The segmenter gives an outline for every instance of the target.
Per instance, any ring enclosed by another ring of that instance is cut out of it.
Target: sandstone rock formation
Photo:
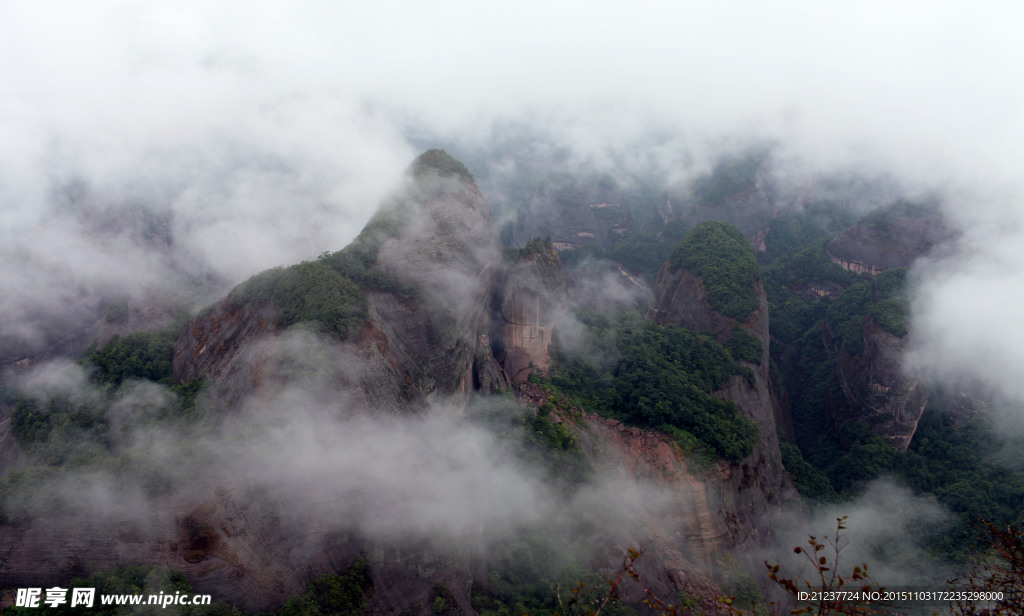
[[[877,275],[886,269],[897,267],[909,267],[917,259],[954,240],[957,234],[944,219],[938,207],[926,204],[904,202],[896,203],[870,214],[832,240],[826,248],[831,260],[847,270],[859,274]]]
[[[366,288],[366,321],[353,339],[344,340],[344,348],[362,364],[358,394],[365,396],[368,404],[395,411],[412,399],[429,402],[438,396],[459,394],[464,401],[473,387],[472,369],[478,346],[478,332],[483,331],[499,257],[498,244],[490,208],[468,174],[442,173],[437,170],[455,162],[442,152],[432,150],[413,163],[404,188],[384,205],[378,216],[383,230],[367,229],[359,239],[376,251],[364,277],[386,276],[415,291],[415,302],[400,291]],[[218,384],[233,381],[235,391],[253,386],[250,377],[272,362],[268,355],[254,356],[246,352],[260,336],[279,336],[282,330],[274,324],[279,308],[269,304],[238,306],[229,296],[202,315],[175,347],[174,377],[180,383],[200,375]]]
[[[875,433],[899,449],[906,449],[909,445],[929,398],[927,387],[917,379],[904,375],[901,364],[907,345],[907,337],[899,337],[885,330],[870,317],[863,324],[864,350],[856,356],[843,348],[836,365],[837,379],[848,403],[847,411],[833,418],[838,423],[853,420],[863,421]]]
[[[708,302],[706,285],[698,275],[682,267],[676,268],[669,262],[660,273],[655,288],[655,301],[650,314],[659,324],[672,323],[697,332],[712,332],[719,342],[725,342],[732,336],[733,328],[738,326],[753,334],[761,346],[761,360],[758,364],[745,363],[756,374],[753,387],[741,376],[733,376],[724,390],[718,393],[722,398],[735,402],[742,412],[760,427],[760,439],[753,451],[739,466],[728,482],[732,507],[742,522],[744,528],[755,533],[761,516],[770,509],[797,495],[783,465],[778,443],[776,413],[768,375],[769,355],[768,306],[763,284],[756,282],[757,308],[742,322],[717,312]]]
[[[559,257],[550,243],[539,239],[528,243],[505,273],[500,300],[503,335],[503,349],[502,364],[514,385],[520,386],[527,381],[533,367],[545,372],[549,369],[551,361],[548,348],[550,344],[554,325],[559,314],[566,308],[566,283]]]

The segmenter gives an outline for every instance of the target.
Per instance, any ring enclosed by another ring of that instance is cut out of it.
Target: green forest
[[[555,390],[567,394],[589,410],[636,425],[654,428],[670,427],[681,439],[694,438],[728,460],[737,461],[749,454],[759,435],[759,428],[734,405],[711,394],[723,387],[735,374],[753,382],[753,373],[711,336],[692,332],[674,325],[658,325],[634,312],[624,312],[613,316],[581,312],[576,315],[586,327],[585,353],[568,353],[556,336],[552,353],[555,363],[550,381]],[[595,362],[593,358],[610,358],[607,362]]]
[[[787,403],[795,433],[782,444],[783,460],[799,491],[812,503],[852,501],[867,481],[888,476],[922,494],[933,494],[954,516],[940,528],[929,529],[925,544],[937,557],[962,562],[984,541],[976,525],[978,520],[1020,524],[1024,505],[1024,464],[1007,464],[1005,452],[1022,445],[996,429],[983,415],[965,422],[956,420],[946,393],[934,391],[907,451],[899,451],[858,421],[838,426],[831,423],[829,410],[844,404],[835,370],[842,353],[856,355],[864,352],[864,323],[873,322],[894,336],[905,337],[910,332],[909,305],[912,283],[905,268],[890,268],[874,278],[849,273],[831,261],[824,248],[835,229],[852,223],[839,210],[812,205],[802,214],[788,214],[777,220],[767,238],[767,257],[761,271],[769,301],[773,387]],[[872,224],[885,225],[888,217],[906,212],[914,206],[900,201],[890,209],[877,210],[868,216]],[[812,283],[835,291],[821,298],[804,291]]]
[[[749,243],[732,225],[710,221],[697,225],[672,248],[667,267],[684,267],[699,274],[717,311],[742,320],[756,305],[752,282],[761,280],[768,296],[771,334],[770,367],[772,387],[792,418],[794,435],[780,434],[783,461],[795,484],[809,505],[853,501],[868,481],[888,476],[922,494],[933,494],[954,516],[940,528],[929,529],[926,544],[936,557],[964,563],[983,539],[977,520],[1019,524],[1024,514],[1024,464],[1008,462],[1008,453],[1024,445],[998,430],[983,415],[965,422],[954,420],[948,395],[936,390],[907,450],[900,451],[857,422],[833,426],[829,410],[845,403],[835,373],[840,354],[857,355],[864,352],[864,325],[869,322],[898,337],[908,336],[911,284],[906,268],[891,268],[875,277],[850,273],[833,262],[824,249],[831,237],[858,220],[850,212],[826,202],[810,202],[803,211],[783,214],[773,222],[759,266],[754,265]],[[587,331],[585,350],[568,352],[555,336],[550,387],[570,396],[585,408],[635,425],[658,428],[696,454],[740,460],[757,437],[756,425],[710,394],[730,376],[750,372],[741,362],[756,364],[761,360],[760,343],[740,326],[723,346],[696,332],[656,325],[636,313],[611,315],[582,312],[576,315]],[[885,229],[889,219],[926,207],[902,201],[868,214],[864,223]],[[657,252],[645,244],[624,242],[605,256],[628,264]],[[672,243],[663,230],[660,251]],[[812,287],[829,289],[823,297],[808,290]]]
[[[707,291],[708,302],[716,311],[739,321],[744,320],[759,306],[754,284],[761,278],[754,253],[747,238],[733,225],[716,221],[705,221],[695,226],[674,249],[669,260],[670,267],[674,270],[683,268],[699,276]]]

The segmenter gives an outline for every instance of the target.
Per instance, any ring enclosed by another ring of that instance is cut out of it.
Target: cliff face
[[[743,538],[731,492],[720,488],[731,481],[732,469],[723,464],[703,472],[690,467],[687,461],[665,436],[657,432],[624,425],[617,421],[583,413],[578,425],[591,440],[601,443],[593,455],[597,467],[624,473],[635,483],[652,482],[671,498],[671,503],[635,501],[633,518],[639,522],[630,539],[632,543],[647,546],[646,556],[637,563],[646,583],[661,596],[671,596],[680,591],[698,597],[702,607],[711,608],[722,592],[713,575],[721,558]],[[625,598],[636,602],[645,598],[634,588],[628,588]]]
[[[180,383],[202,377],[220,385],[228,400],[235,400],[254,389],[258,390],[263,382],[256,367],[261,360],[251,361],[251,356],[242,352],[264,337],[274,337],[280,334],[280,329],[274,325],[275,312],[273,306],[237,307],[226,301],[220,301],[190,325],[188,331],[180,337],[175,347],[172,365],[175,380]]]
[[[398,233],[381,244],[376,269],[413,283],[421,292],[417,301],[407,301],[393,293],[373,292],[369,294],[369,319],[388,343],[385,350],[378,343],[370,346],[408,378],[413,391],[431,399],[436,395],[467,394],[472,390],[472,367],[480,333],[486,331],[485,320],[489,313],[493,279],[498,270],[500,251],[490,207],[472,181],[446,179],[441,190],[430,190]]]
[[[877,275],[886,269],[897,267],[909,267],[917,259],[954,240],[958,234],[946,224],[938,207],[904,202],[898,202],[888,207],[870,214],[832,240],[826,248],[831,259],[845,269],[860,274]]]
[[[928,400],[928,389],[916,379],[906,377],[901,370],[901,362],[907,346],[907,339],[886,331],[869,317],[863,324],[864,351],[855,355],[843,348],[836,366],[837,377],[848,404],[844,412],[833,418],[837,425],[849,421],[862,420],[876,434],[902,450],[908,448]]]
[[[757,364],[742,362],[754,371],[756,381],[752,387],[742,376],[734,376],[718,395],[736,404],[744,414],[760,427],[760,438],[752,453],[734,469],[727,482],[734,508],[743,526],[755,538],[759,518],[771,508],[797,495],[782,462],[778,443],[775,403],[771,394],[768,371],[769,355],[768,306],[763,284],[756,282],[757,307],[742,323],[713,309],[707,300],[707,290],[701,278],[685,268],[675,269],[668,263],[660,273],[655,288],[655,301],[651,312],[655,321],[661,324],[672,323],[697,332],[711,332],[722,343],[732,335],[734,325],[751,332],[761,345],[761,362]]]
[[[675,269],[666,265],[659,274],[654,290],[655,299],[651,316],[660,324],[672,323],[697,332],[712,332],[720,342],[724,342],[731,334],[732,328],[736,321],[713,310],[708,303],[706,287],[700,277],[690,271],[683,268]],[[762,287],[759,291],[759,298],[764,295]],[[767,324],[766,312],[762,317]],[[759,310],[754,316],[761,315]]]
[[[549,244],[539,239],[528,244],[505,274],[500,294],[503,349],[501,360],[505,370],[514,385],[520,386],[527,382],[532,366],[546,372],[550,366],[551,360],[548,350],[556,317],[566,306],[566,283],[559,257]]]

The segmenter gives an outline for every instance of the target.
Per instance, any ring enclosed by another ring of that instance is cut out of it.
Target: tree
[[[821,542],[814,536],[809,536],[808,548],[794,547],[794,553],[803,555],[812,566],[814,581],[803,580],[803,589],[795,580],[780,576],[780,565],[765,562],[769,578],[794,599],[796,604],[791,613],[821,616],[842,614],[855,615],[879,613],[879,604],[851,598],[885,590],[869,583],[866,563],[854,567],[846,577],[839,573],[841,552],[849,543],[841,537],[841,531],[846,529],[845,523],[847,516],[837,518],[837,530],[834,537],[823,536]]]
[[[1019,526],[1009,525],[1001,526],[985,521],[976,524],[988,532],[988,550],[970,573],[963,578],[950,581],[954,591],[966,591],[984,596],[998,596],[998,600],[958,601],[955,613],[964,616],[996,616],[1024,614],[1024,532]]]

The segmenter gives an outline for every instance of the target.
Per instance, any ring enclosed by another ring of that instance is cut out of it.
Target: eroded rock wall
[[[863,324],[864,348],[860,354],[852,354],[845,348],[841,351],[836,366],[837,379],[848,403],[846,408],[835,414],[834,421],[839,424],[849,421],[863,421],[876,434],[903,451],[908,447],[927,404],[929,396],[927,387],[917,379],[907,376],[902,369],[902,362],[908,343],[907,338],[897,336],[885,330],[869,317]]]
[[[672,323],[697,332],[711,332],[720,343],[729,340],[734,326],[745,328],[760,342],[762,352],[760,364],[742,362],[755,373],[755,381],[752,387],[742,376],[735,375],[717,395],[736,404],[744,414],[760,427],[760,439],[750,455],[734,468],[728,483],[732,507],[752,541],[760,537],[759,526],[766,512],[798,496],[782,463],[778,440],[775,401],[771,392],[769,374],[769,326],[767,298],[761,281],[755,284],[758,307],[742,322],[718,313],[708,304],[706,287],[700,277],[683,268],[674,269],[668,264],[659,274],[651,316],[660,324]]]
[[[536,241],[530,243],[506,272],[500,293],[500,308],[504,351],[502,365],[514,385],[519,386],[526,382],[532,369],[545,372],[550,368],[551,360],[549,350],[553,329],[559,315],[566,309],[566,287],[565,278],[558,255],[546,241]]]
[[[909,267],[920,257],[931,254],[952,243],[958,235],[957,231],[949,225],[937,207],[903,202],[898,202],[886,208],[868,215],[833,239],[826,248],[831,259],[845,269],[860,274],[877,275],[886,269],[897,267]]]
[[[478,345],[478,332],[486,331],[494,279],[500,258],[497,234],[489,206],[471,179],[438,175],[427,170],[407,179],[407,184],[385,206],[385,213],[394,219],[395,228],[379,241],[375,262],[370,265],[369,275],[380,274],[398,280],[416,290],[414,299],[398,293],[371,289],[366,292],[367,318],[358,335],[337,344],[345,349],[343,355],[359,357],[361,375],[355,379],[368,404],[396,410],[412,400],[428,401],[457,394],[465,401],[473,388],[473,364]],[[274,367],[272,342],[282,332],[275,326],[276,308],[271,305],[235,305],[224,299],[197,319],[175,346],[174,377],[178,383],[200,376],[238,393],[260,385]],[[250,350],[259,343],[264,354],[254,356]]]

